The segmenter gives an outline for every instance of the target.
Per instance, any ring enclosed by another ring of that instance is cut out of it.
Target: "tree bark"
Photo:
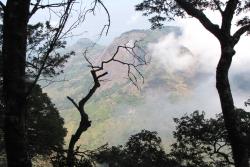
[[[76,143],[79,139],[82,133],[86,131],[87,131],[87,129],[91,126],[91,122],[88,120],[86,120],[84,119],[82,117],[78,128],[74,135],[72,135],[69,145],[67,155],[67,163],[68,167],[73,167],[74,165],[74,148]]]
[[[217,67],[216,78],[216,85],[220,99],[222,111],[225,123],[225,126],[228,132],[232,148],[233,156],[235,163],[235,167],[249,167],[248,156],[248,147],[246,143],[247,137],[243,135],[239,126],[240,119],[239,119],[235,110],[233,99],[228,78],[228,74],[234,54],[235,54],[234,47],[238,42],[241,36],[249,30],[250,25],[246,25],[237,30],[235,34],[231,37],[231,27],[233,18],[236,12],[238,6],[240,2],[239,0],[228,0],[225,9],[221,12],[222,16],[222,20],[221,27],[211,22],[204,13],[203,10],[197,9],[195,6],[196,3],[192,3],[186,0],[175,0],[181,8],[185,10],[189,15],[199,20],[201,24],[219,40],[221,45],[221,57]]]
[[[6,6],[4,10],[3,31],[3,51],[4,73],[3,75],[4,79],[4,101],[6,106],[5,125],[4,129],[5,131],[5,139],[8,167],[31,167],[31,161],[29,157],[27,152],[26,123],[26,97],[25,70],[26,52],[27,30],[28,17],[29,13],[30,0],[8,0]]]
[[[76,143],[79,139],[82,133],[86,131],[91,125],[91,121],[89,121],[88,115],[85,111],[85,105],[88,101],[93,95],[100,86],[100,84],[99,79],[104,76],[107,75],[107,72],[104,73],[97,76],[96,72],[98,72],[94,70],[91,70],[92,78],[93,76],[94,84],[92,88],[91,88],[86,96],[80,100],[78,104],[71,98],[69,97],[67,97],[72,103],[79,112],[81,116],[81,120],[79,126],[74,135],[72,135],[70,141],[67,154],[67,163],[68,167],[73,167],[74,165],[74,159],[75,155],[74,154],[75,152],[74,148]]]
[[[228,133],[231,144],[233,155],[234,162],[236,167],[249,167],[248,156],[248,148],[244,142],[244,137],[240,130],[239,123],[240,119],[236,119],[238,118],[237,113],[235,110],[233,98],[230,87],[230,85],[228,77],[229,69],[231,65],[232,59],[235,53],[233,46],[229,44],[225,44],[225,42],[221,42],[221,57],[218,64],[216,74],[216,85],[220,99],[222,111],[226,128]]]

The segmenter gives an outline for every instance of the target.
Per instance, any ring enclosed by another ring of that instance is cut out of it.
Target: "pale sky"
[[[142,1],[143,0],[103,0],[104,3],[108,9],[110,13],[111,17],[111,25],[109,33],[107,37],[103,38],[103,41],[109,40],[120,35],[121,33],[134,29],[149,29],[150,27],[150,23],[146,20],[149,18],[143,17],[141,12],[136,12],[134,6],[138,3]],[[96,26],[97,21],[99,23],[107,20],[105,15],[102,14],[102,16],[98,15],[98,12],[95,17],[90,17],[92,18],[88,19],[88,23],[83,27],[87,27],[84,29],[88,29],[89,33],[88,34],[91,38],[95,38],[96,34],[99,34],[100,28],[103,26]]]
[[[103,2],[107,8],[110,14],[111,18],[111,25],[108,36],[103,36],[99,42],[103,44],[108,44],[114,38],[127,31],[134,29],[150,29],[150,23],[148,22],[148,18],[142,16],[142,12],[135,12],[135,5],[143,1],[141,0],[103,0]],[[69,40],[70,42],[74,41],[78,38],[89,38],[93,40],[97,39],[99,34],[103,27],[107,22],[107,16],[103,9],[99,6],[96,11],[95,16],[88,14],[85,22],[80,26],[74,30],[74,34],[80,34],[82,35]],[[48,20],[48,10],[43,10],[34,15],[36,16],[32,18],[31,22],[36,22],[39,20]],[[90,5],[93,0],[86,0],[82,2],[86,4],[76,4],[75,7],[76,13],[73,13],[74,17],[71,18],[70,21],[73,21],[77,14],[76,14],[79,9],[83,9],[84,7],[89,8],[86,6]],[[53,0],[50,0],[51,3]],[[54,0],[56,2],[59,1]],[[56,20],[56,18],[53,19]]]
[[[102,36],[101,40],[97,43],[108,45],[114,38],[119,36],[123,33],[135,29],[150,29],[150,24],[147,17],[142,16],[142,12],[135,11],[135,5],[143,1],[144,0],[102,0],[109,12],[111,17],[111,25],[108,36]],[[208,54],[206,61],[204,58],[204,62],[211,62],[213,65],[213,70],[218,60],[219,45],[217,40],[209,33],[205,30],[197,20],[193,19],[189,19],[179,20],[179,19],[175,22],[170,23],[165,21],[165,25],[178,25],[183,28],[185,40],[180,42],[194,52],[201,54]],[[96,42],[103,27],[107,22],[107,16],[103,9],[99,6],[96,11],[95,16],[88,14],[85,22],[80,25],[73,33],[78,36],[68,39],[69,44],[73,44],[77,39],[82,38],[89,38]],[[249,50],[245,47],[249,45],[248,41],[249,37],[244,36],[240,42],[236,47],[237,55],[243,57],[234,60],[233,66],[244,66],[242,65],[250,62],[249,54]],[[75,20],[79,9],[89,8],[89,5],[95,0],[80,0],[77,2],[82,1],[83,4],[75,4],[73,15],[69,20],[69,23]],[[31,22],[35,23],[35,22],[48,20],[49,14],[48,10],[41,10],[32,18]],[[212,22],[216,23],[220,23],[220,15],[210,11],[209,13],[205,13],[208,15]],[[43,0],[44,3],[50,2],[51,3],[60,2],[60,0]],[[52,23],[57,21],[55,17],[51,19]],[[5,4],[6,0],[1,1]]]
[[[118,37],[120,34],[133,29],[150,29],[150,24],[145,16],[143,17],[141,12],[135,12],[135,5],[143,1],[144,0],[102,0],[109,12],[111,17],[111,25],[108,36],[103,36],[99,42],[105,44],[111,42],[113,38]],[[79,38],[89,38],[95,41],[98,37],[102,28],[107,22],[107,16],[103,9],[99,6],[96,11],[95,16],[88,14],[85,22],[80,26],[74,30],[74,34],[80,35],[82,36],[74,37],[73,39],[69,39],[69,43],[74,42]],[[30,21],[30,23],[35,23],[48,20],[50,13],[52,16],[51,23],[57,23],[57,18],[53,12],[50,12],[46,9],[41,9],[34,15]],[[75,4],[75,11],[73,12],[73,16],[69,19],[69,23],[70,22],[74,21],[77,16],[77,12],[79,12],[79,9],[84,9],[84,8],[88,9],[89,5],[95,0],[79,0],[77,1],[82,3]],[[62,2],[59,0],[43,0],[44,4]],[[0,0],[5,4],[7,0]],[[37,1],[32,0],[34,4]],[[56,9],[52,9],[57,12]]]

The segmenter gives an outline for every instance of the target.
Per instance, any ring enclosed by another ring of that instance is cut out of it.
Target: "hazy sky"
[[[103,2],[107,8],[110,14],[111,18],[111,25],[108,36],[103,36],[99,42],[104,44],[110,42],[113,38],[118,36],[122,33],[134,29],[147,29],[151,27],[146,17],[143,17],[141,12],[135,12],[135,5],[143,0],[103,0]],[[86,20],[81,26],[74,30],[74,34],[82,35],[69,40],[70,41],[74,41],[78,38],[89,38],[93,40],[97,39],[99,34],[103,27],[107,22],[107,16],[102,7],[99,5],[94,16],[90,13],[87,15]],[[77,12],[84,9],[88,9],[91,4],[92,0],[84,0],[81,5],[80,3],[75,5],[75,10],[73,13],[73,17],[70,18],[70,22],[74,21],[77,15]],[[48,20],[49,10],[41,10],[32,18],[31,22],[36,22],[39,20]],[[52,19],[52,24],[57,22],[55,15]],[[55,2],[59,2],[56,0],[54,0]],[[49,2],[54,2],[52,0]],[[52,15],[54,15],[52,11]]]
[[[103,39],[105,42],[105,40],[109,40],[115,37],[120,35],[122,33],[132,29],[146,29],[150,28],[150,25],[146,18],[142,16],[142,13],[134,11],[134,6],[138,3],[142,1],[140,0],[103,0],[104,3],[108,9],[110,13],[111,17],[111,27],[108,36]],[[96,26],[98,21],[100,23],[107,20],[105,14],[103,18],[103,13],[102,15],[97,13],[95,17],[91,17],[86,24],[86,28],[89,32],[87,35],[94,39],[97,33],[98,34],[102,25]]]
[[[148,18],[142,16],[142,12],[135,12],[135,5],[143,1],[141,0],[102,0],[109,12],[111,17],[111,26],[109,32],[107,36],[102,36],[99,42],[100,43],[107,45],[116,37],[125,32],[134,29],[150,29],[150,24],[147,20]],[[89,13],[86,18],[86,21],[77,28],[73,32],[76,36],[67,40],[70,44],[74,43],[77,39],[82,38],[89,38],[95,41],[97,40],[102,29],[105,24],[107,24],[107,16],[100,4],[95,11],[95,17],[93,14]],[[46,7],[45,9],[41,9],[31,18],[30,23],[44,22],[50,19],[52,24],[58,24],[58,18],[53,12],[57,13],[59,11],[55,8],[53,8],[53,11],[49,11]],[[70,19],[68,25],[74,21],[78,15],[77,14],[80,10],[83,11],[83,9],[89,9],[89,8],[94,0],[77,0],[78,4],[75,4],[74,10]],[[42,0],[42,4],[54,3],[58,3],[64,0]],[[0,0],[5,4],[7,0]],[[37,0],[31,0],[34,4]]]
[[[208,71],[213,71],[216,67],[218,60],[220,52],[219,44],[215,37],[206,31],[197,20],[193,19],[187,19],[180,21],[179,19],[175,22],[169,23],[165,23],[165,25],[179,25],[183,30],[183,36],[170,42],[169,41],[170,38],[165,38],[166,40],[158,41],[160,42],[159,47],[161,44],[171,43],[177,43],[185,46],[198,56],[201,56],[200,60],[203,65],[201,68]],[[119,36],[120,34],[133,29],[150,29],[150,24],[147,17],[143,17],[141,12],[135,12],[135,5],[143,1],[144,0],[103,0],[103,2],[107,8],[110,14],[111,18],[111,25],[108,36],[103,36],[99,42],[103,44],[107,45],[111,42],[113,38]],[[103,27],[107,22],[107,16],[103,9],[99,6],[96,11],[95,16],[88,14],[85,22],[80,26],[74,30],[74,34],[81,34],[81,35],[68,40],[71,44],[80,38],[89,38],[93,40],[98,39],[99,34]],[[249,37],[244,36],[239,43],[236,48],[237,53],[235,57],[233,62],[231,72],[239,71],[247,71],[250,61],[250,52],[248,48],[249,44]],[[88,9],[91,4],[92,0],[82,0],[82,4],[75,4],[73,15],[70,19],[71,22],[74,21],[76,16],[80,9]],[[41,10],[32,18],[31,22],[34,22],[47,20],[49,15],[48,10]],[[211,12],[207,13],[212,22],[216,23],[220,23],[220,16],[215,13],[217,12]],[[60,1],[58,0],[43,0],[44,3],[48,1],[52,3]],[[52,17],[52,22],[56,23],[56,17]],[[164,59],[166,57],[161,57]]]
[[[188,18],[182,21],[178,20],[176,22],[168,23],[166,21],[165,25],[178,25],[183,29],[183,35],[176,37],[171,34],[165,36],[159,39],[157,43],[151,45],[152,53],[152,57],[158,58],[167,71],[172,70],[185,70],[189,68],[193,65],[194,58],[189,55],[181,58],[176,56],[178,46],[186,46],[195,56],[195,61],[198,61],[199,67],[195,70],[212,74],[214,74],[205,80],[201,80],[193,90],[188,99],[185,99],[175,104],[165,100],[169,94],[165,92],[159,93],[154,96],[149,92],[146,96],[146,102],[142,110],[136,113],[137,114],[134,122],[138,125],[138,121],[142,126],[139,127],[142,128],[151,129],[159,131],[168,131],[170,135],[172,130],[167,129],[167,122],[172,120],[172,116],[183,114],[183,112],[192,112],[197,109],[206,111],[208,116],[214,116],[214,113],[220,112],[220,105],[218,96],[215,85],[215,72],[220,53],[220,49],[219,44],[215,37],[205,30],[197,20]],[[149,29],[150,25],[146,17],[143,17],[141,12],[136,12],[133,7],[144,0],[103,0],[103,1],[110,13],[111,19],[111,25],[109,33],[107,37],[102,37],[100,43],[107,45],[111,42],[114,37],[120,36],[120,34],[133,29]],[[89,14],[84,23],[79,28],[74,31],[75,34],[80,34],[82,35],[69,40],[72,44],[77,38],[89,38],[93,40],[97,39],[103,25],[107,23],[107,16],[100,6],[96,12],[95,16]],[[249,42],[249,37],[243,37],[241,41],[236,48],[237,53],[234,58],[230,72],[230,77],[241,72],[249,72],[250,57]],[[235,103],[237,107],[243,107],[244,101],[249,98],[249,92],[243,92],[236,87],[232,87],[233,94],[235,98]],[[220,18],[214,11],[207,14],[213,23],[219,23]],[[47,13],[40,12],[32,21],[36,21],[48,17]],[[86,6],[86,5],[79,5],[74,9],[80,8]],[[86,4],[94,0],[87,0]],[[128,107],[121,106],[127,110]],[[144,111],[145,107],[149,110]],[[113,138],[115,135],[109,135]],[[170,111],[173,115],[169,115]],[[118,129],[114,126],[115,130]]]

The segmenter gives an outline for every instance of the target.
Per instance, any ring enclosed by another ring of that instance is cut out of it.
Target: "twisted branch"
[[[115,52],[108,60],[104,61],[101,62],[100,66],[94,66],[87,57],[86,55],[87,51],[84,52],[84,56],[86,60],[89,64],[89,68],[90,67],[96,72],[98,72],[104,70],[104,65],[112,62],[116,62],[122,65],[127,66],[127,74],[128,78],[134,86],[135,86],[139,89],[138,81],[138,77],[137,76],[142,79],[142,83],[144,83],[144,77],[139,68],[140,67],[148,64],[149,62],[146,58],[146,52],[140,47],[138,43],[140,41],[135,41],[133,45],[134,46],[127,46],[127,44],[118,46]],[[133,62],[129,62],[121,60],[117,58],[118,54],[122,49],[126,51],[128,54],[132,56],[133,60]],[[135,49],[139,49],[142,53],[143,55],[141,56],[136,53]]]

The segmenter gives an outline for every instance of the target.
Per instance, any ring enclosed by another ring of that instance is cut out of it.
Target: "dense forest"
[[[250,121],[249,104],[250,83],[248,63],[248,59],[241,59],[249,54],[247,39],[250,33],[249,0],[144,0],[133,2],[133,14],[130,20],[123,20],[121,11],[107,0],[92,0],[88,1],[76,0],[2,0],[0,4],[0,42],[1,46],[0,55],[0,166],[7,167],[79,167],[218,167],[250,167]],[[128,27],[133,24],[139,26],[138,18],[148,18],[151,28],[137,29]],[[117,33],[114,18],[118,19],[127,30]],[[96,33],[95,39],[85,38],[87,26]],[[116,32],[116,38],[104,42],[100,42],[112,32]],[[129,2],[123,1],[124,9]],[[179,24],[185,19],[185,26]],[[113,10],[119,12],[113,15]],[[193,36],[198,42],[193,41]]]

